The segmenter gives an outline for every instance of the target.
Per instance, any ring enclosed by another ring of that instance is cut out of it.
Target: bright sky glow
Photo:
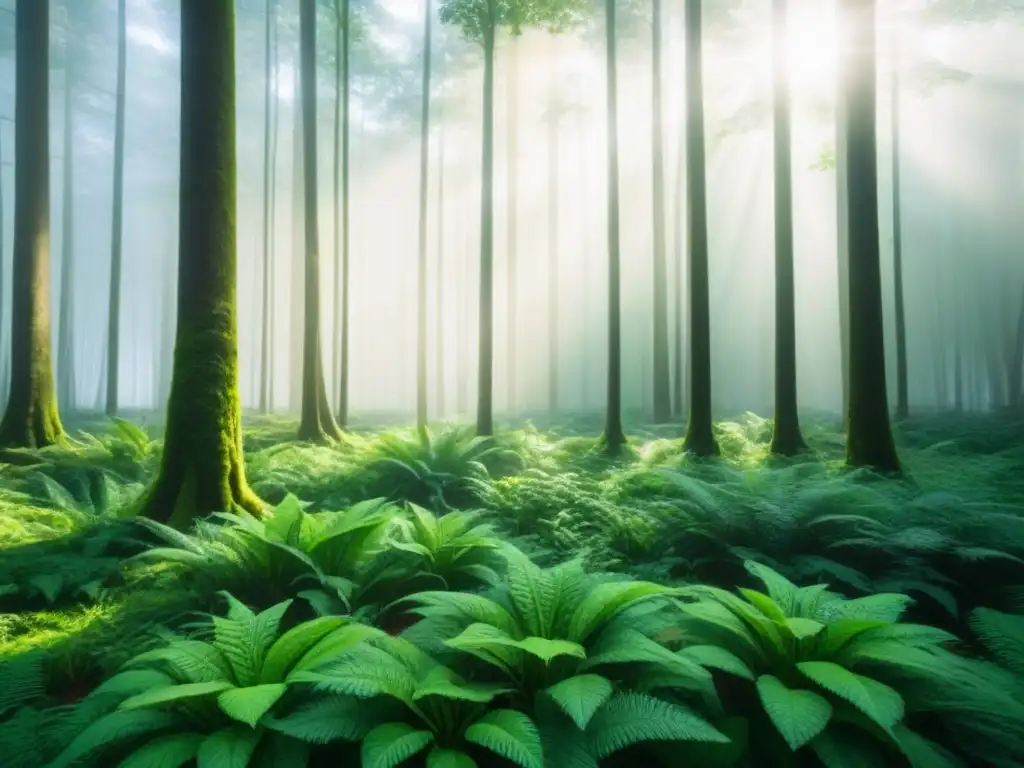
[[[127,34],[130,41],[135,44],[152,49],[162,55],[170,54],[174,49],[174,44],[157,29],[152,27],[129,23],[127,26]]]

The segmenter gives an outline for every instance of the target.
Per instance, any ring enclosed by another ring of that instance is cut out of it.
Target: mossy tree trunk
[[[665,194],[662,101],[662,0],[653,0],[652,37],[652,111],[653,219],[653,421],[657,424],[667,423],[671,417],[672,407],[671,399],[668,306],[668,277],[666,236],[665,231]]]
[[[846,86],[846,128],[848,220],[849,226],[849,306],[857,310],[850,313],[849,408],[847,416],[847,464],[854,466],[867,466],[885,472],[898,472],[900,468],[889,421],[885,361],[878,211],[876,135],[876,5],[874,0],[842,0],[843,18],[849,41],[847,68],[843,78]]]
[[[74,311],[74,239],[75,235],[74,216],[74,133],[73,108],[75,57],[73,31],[69,29],[64,74],[63,174],[62,185],[62,244],[60,288],[60,302],[58,318],[57,388],[59,401],[68,409],[75,410],[77,401],[76,390],[73,319]]]
[[[331,413],[324,380],[320,334],[320,313],[317,154],[316,95],[316,17],[315,0],[302,0],[300,7],[300,32],[302,135],[303,151],[305,274],[302,400],[298,439],[322,442],[328,438],[339,438],[340,433]]]
[[[690,320],[690,405],[684,447],[687,452],[704,457],[719,454],[719,449],[713,433],[708,234],[706,190],[704,104],[703,106],[702,15],[700,0],[687,0],[685,21],[686,91],[686,141]]]
[[[120,327],[123,242],[123,198],[124,176],[127,29],[126,14],[126,0],[118,0],[117,86],[116,91],[111,249],[108,314],[106,392],[105,412],[109,417],[118,412],[119,396]]]
[[[50,213],[49,134],[49,0],[17,3],[15,12],[16,46],[15,202],[12,301],[11,387],[6,409],[0,425],[0,446],[38,448],[56,443],[63,435],[54,387],[51,346],[49,290],[50,279],[49,224]]]
[[[489,436],[493,434],[493,275],[494,151],[494,74],[496,15],[495,0],[487,0],[483,28],[484,75],[483,82],[482,178],[481,211],[481,235],[479,299],[479,337],[477,415],[476,429],[479,436]]]
[[[619,166],[617,94],[617,33],[615,0],[606,0],[606,31],[607,145],[608,179],[607,199],[608,253],[608,278],[609,294],[608,317],[608,375],[605,431],[601,439],[605,450],[612,455],[620,453],[626,443],[622,422],[621,339],[620,235]]]
[[[198,517],[239,506],[258,515],[263,506],[247,485],[243,463],[236,307],[236,217],[235,16],[233,0],[181,0],[181,148],[177,332],[163,456],[157,480],[143,501],[142,513],[184,530]]]
[[[798,415],[794,249],[793,235],[791,110],[788,58],[788,0],[773,0],[774,145],[775,231],[775,399],[774,427],[771,449],[772,453],[789,456],[805,451],[807,447],[801,434]]]
[[[426,431],[428,412],[427,371],[427,251],[429,182],[430,126],[432,33],[433,4],[428,0],[424,4],[424,46],[422,78],[421,115],[418,244],[417,283],[417,327],[416,422],[419,431]]]

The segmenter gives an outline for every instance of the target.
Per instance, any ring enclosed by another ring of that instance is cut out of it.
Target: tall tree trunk
[[[548,237],[548,302],[549,322],[548,335],[549,349],[548,372],[548,401],[549,411],[552,415],[558,410],[559,370],[559,210],[560,117],[559,105],[553,104],[549,117],[548,130]],[[555,75],[552,71],[551,76],[554,81]]]
[[[269,394],[270,360],[270,308],[272,288],[271,265],[271,223],[273,212],[271,207],[272,153],[272,105],[276,98],[273,87],[272,74],[275,70],[272,46],[272,34],[275,18],[275,0],[266,0],[265,17],[265,62],[264,137],[262,263],[262,318],[261,322],[259,386],[258,405],[260,413],[266,414],[270,411]]]
[[[670,420],[672,411],[670,373],[667,266],[665,223],[665,195],[662,100],[662,0],[653,0],[652,43],[652,101],[653,229],[653,423],[662,424]]]
[[[73,33],[69,30],[66,56],[64,90],[62,229],[62,247],[60,287],[61,291],[58,319],[57,389],[59,402],[63,403],[65,409],[76,410],[77,406],[73,328],[74,302],[74,142],[73,100],[76,59],[73,48]]]
[[[165,407],[170,394],[173,374],[174,348],[174,339],[176,320],[177,258],[172,249],[174,241],[168,238],[169,252],[162,257],[162,284],[160,316],[161,320],[161,330],[158,341],[159,347],[159,363],[157,371],[157,407]]]
[[[702,13],[700,0],[687,0],[685,23],[686,84],[687,190],[690,309],[690,401],[688,425],[684,445],[685,450],[698,456],[718,455],[719,449],[713,433],[708,234],[706,192],[705,135],[703,98],[702,33]]]
[[[608,183],[607,195],[608,257],[608,368],[606,422],[602,439],[607,452],[614,455],[621,452],[626,443],[622,422],[621,339],[620,233],[619,168],[617,89],[617,33],[615,0],[605,0],[606,18],[606,98]]]
[[[518,222],[518,134],[519,112],[518,38],[513,34],[509,39],[507,65],[508,69],[507,142],[508,193],[507,202],[507,304],[506,311],[508,402],[509,413],[516,413],[518,398]]]
[[[900,34],[897,27],[894,32],[891,68],[891,94],[892,173],[893,193],[892,205],[893,221],[893,253],[897,376],[897,396],[896,419],[906,419],[909,415],[909,377],[907,353],[906,319],[904,295],[901,194],[901,125],[900,112],[901,78]]]
[[[579,208],[578,215],[580,230],[579,235],[583,250],[581,270],[579,277],[581,282],[580,288],[583,304],[581,326],[586,330],[590,328],[591,308],[591,267],[593,230],[588,219],[590,196],[587,192],[590,188],[588,181],[590,155],[587,140],[586,121],[585,112],[581,108],[577,113],[578,124],[577,149],[577,165],[580,187],[577,204]],[[589,382],[590,344],[585,331],[578,346],[580,357],[580,410],[586,410],[589,400]]]
[[[444,201],[444,189],[445,137],[444,126],[440,119],[441,115],[439,110],[438,119],[438,219],[437,242],[436,287],[436,383],[437,413],[439,418],[443,418],[446,414],[445,387],[445,344],[444,321],[445,300],[444,283],[445,216]]]
[[[840,366],[842,398],[842,413],[847,415],[849,408],[850,311],[849,302],[849,251],[848,190],[847,122],[844,85],[844,64],[840,55],[837,77],[835,148],[837,223],[837,277],[839,317]],[[841,51],[844,44],[842,37],[846,35],[846,29],[842,22],[843,9],[840,3],[836,10],[837,21],[836,25],[838,37],[837,46]]]
[[[10,394],[0,427],[0,446],[39,448],[56,443],[64,436],[54,390],[51,345],[49,295],[50,276],[49,259],[50,176],[49,171],[49,0],[17,3],[15,13],[16,44],[15,105],[17,120],[15,127],[15,200],[12,299],[11,360],[12,365]]]
[[[461,252],[461,264],[457,271],[456,344],[456,411],[459,418],[468,414],[468,387],[469,375],[468,364],[469,330],[469,298],[470,252],[468,237],[464,237]]]
[[[477,410],[477,434],[483,436],[493,435],[493,199],[494,155],[493,151],[494,129],[494,67],[496,16],[495,0],[487,0],[484,24],[483,42],[484,52],[482,171],[481,217],[480,293],[479,302],[479,344]]]
[[[200,517],[239,506],[257,515],[263,508],[245,479],[238,379],[238,350],[236,304],[236,164],[234,0],[181,0],[181,122],[178,308],[173,381],[167,411],[165,439],[159,475],[141,504],[144,515],[183,529]]]
[[[686,346],[684,316],[684,303],[686,295],[684,281],[685,272],[687,267],[685,240],[688,227],[687,219],[688,213],[685,208],[686,156],[685,122],[683,133],[680,139],[675,176],[675,203],[674,252],[675,270],[674,337],[675,347],[673,379],[673,415],[681,420],[687,401],[686,370]]]
[[[342,62],[341,77],[341,203],[342,243],[340,257],[340,291],[337,283],[339,266],[336,261],[335,289],[336,301],[336,331],[339,337],[335,343],[339,360],[336,366],[338,378],[338,423],[341,429],[347,428],[349,417],[349,325],[351,316],[350,305],[350,249],[351,245],[350,224],[350,89],[351,67],[350,0],[341,0],[341,21],[342,33],[341,58]],[[337,308],[340,304],[341,311],[340,321],[337,315]],[[365,112],[361,118],[361,125],[365,118]]]
[[[900,468],[890,426],[887,401],[878,212],[876,134],[876,61],[875,0],[842,0],[843,18],[849,38],[848,67],[844,73],[846,114],[848,219],[849,225],[849,305],[858,309],[850,314],[849,410],[847,418],[847,463],[853,466],[868,466],[884,472],[898,472]]]
[[[3,174],[4,169],[2,135],[4,118],[0,118],[0,406],[6,406],[9,385],[8,350],[3,344],[3,335],[4,325],[3,318],[7,317],[7,312],[5,308],[6,247],[5,215],[6,211],[4,195]]]
[[[315,0],[300,0],[300,23],[301,99],[303,139],[304,225],[305,260],[303,366],[303,383],[299,439],[322,442],[327,438],[340,438],[340,433],[331,413],[324,380],[320,334],[319,248],[318,220],[316,70],[316,15]]]
[[[124,160],[127,32],[126,11],[126,0],[118,0],[117,86],[116,91],[113,186],[111,248],[107,345],[106,398],[105,409],[107,416],[113,416],[118,412],[122,265]]]
[[[301,66],[294,66],[293,103],[293,131],[291,236],[292,241],[290,302],[289,355],[288,365],[289,383],[288,410],[293,413],[302,411],[303,377],[303,358],[305,323],[305,270],[304,219],[304,147],[301,99],[297,96],[301,91]]]
[[[798,415],[794,247],[793,236],[791,109],[788,58],[788,0],[773,0],[774,29],[773,60],[774,84],[774,163],[775,199],[775,416],[771,452],[790,457],[807,449],[801,434]]]
[[[1015,409],[1020,409],[1024,404],[1024,290],[1022,290],[1020,306],[1018,310],[1016,331],[1012,351],[1011,349],[1008,382],[1008,405]]]
[[[424,57],[422,75],[420,169],[417,278],[418,282],[417,326],[417,372],[416,381],[417,399],[416,418],[418,431],[425,434],[428,408],[427,398],[427,250],[429,186],[430,123],[432,36],[432,24],[433,10],[431,0],[425,0],[424,5]]]
[[[267,399],[268,411],[273,412],[275,405],[275,386],[276,378],[274,333],[278,292],[276,288],[275,269],[277,262],[277,191],[278,150],[280,135],[280,100],[274,97],[271,104],[272,125],[271,136],[269,200],[271,284],[264,321],[268,328],[267,369]],[[272,29],[274,92],[279,92],[280,75],[279,60],[279,33],[277,23]]]

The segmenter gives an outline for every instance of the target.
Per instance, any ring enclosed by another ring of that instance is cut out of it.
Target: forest
[[[0,0],[0,768],[505,768],[1021,768],[1024,758],[1024,0]]]

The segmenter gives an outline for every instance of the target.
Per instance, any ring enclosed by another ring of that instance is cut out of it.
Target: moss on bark
[[[181,158],[178,314],[173,373],[162,462],[158,478],[142,501],[141,514],[183,529],[197,517],[239,506],[258,515],[264,507],[246,483],[242,448],[236,308],[236,202],[234,0],[182,0]]]
[[[0,427],[0,446],[39,448],[57,443],[63,437],[53,380],[49,295],[50,273],[50,230],[48,106],[49,80],[49,0],[39,0],[31,3],[18,3],[16,10],[16,58],[15,195],[12,301],[12,369],[9,399]]]

